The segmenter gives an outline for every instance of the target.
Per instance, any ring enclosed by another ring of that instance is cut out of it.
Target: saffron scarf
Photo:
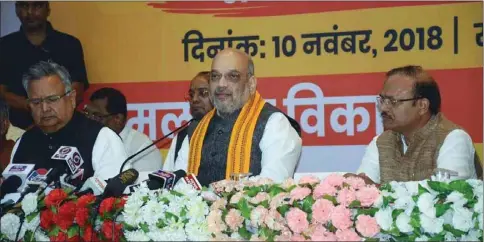
[[[235,123],[231,133],[226,164],[226,173],[225,178],[229,180],[232,173],[248,173],[250,167],[252,140],[258,118],[265,104],[265,101],[257,91],[253,96],[243,107]],[[188,172],[198,175],[198,173],[202,156],[202,150],[206,133],[210,123],[215,114],[216,110],[214,109],[204,116],[196,128],[190,140],[189,151]]]

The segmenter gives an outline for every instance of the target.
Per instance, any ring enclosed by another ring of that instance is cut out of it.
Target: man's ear
[[[76,102],[76,96],[77,94],[75,89],[71,89],[73,90],[69,93],[69,97],[74,109],[77,107]]]
[[[417,103],[419,110],[419,114],[422,115],[428,112],[430,108],[430,101],[426,98],[421,98],[423,99],[419,99]]]
[[[250,94],[254,94],[256,90],[257,84],[257,78],[255,76],[251,76],[249,80],[249,88]]]

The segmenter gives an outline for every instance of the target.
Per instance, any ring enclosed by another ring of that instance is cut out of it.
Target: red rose
[[[119,201],[116,203],[116,209],[120,209],[124,208],[125,202],[126,204],[127,197],[123,197],[117,200]]]
[[[92,194],[88,194],[80,197],[77,201],[77,206],[80,207],[86,207],[90,204],[94,202],[96,199],[94,195]]]
[[[101,215],[105,215],[104,214],[112,211],[114,207],[114,204],[117,198],[111,197],[102,201],[99,208],[99,212]]]
[[[54,215],[52,211],[49,209],[45,209],[47,210],[43,210],[40,214],[40,225],[42,229],[46,230],[50,228],[54,223],[53,220]]]
[[[106,239],[111,240],[112,240],[114,235],[114,241],[119,241],[121,234],[122,225],[120,224],[116,224],[114,230],[115,230],[113,234],[113,222],[110,220],[106,220],[102,225],[102,226],[101,230]]]
[[[89,210],[86,208],[82,207],[77,209],[75,217],[76,222],[79,226],[84,227],[88,221],[89,217]]]
[[[83,240],[86,241],[94,242],[95,241],[99,241],[96,234],[93,230],[92,226],[91,225],[87,225],[84,231],[83,236]]]
[[[72,238],[68,238],[67,241],[72,242],[76,242],[80,241],[80,236],[78,235],[74,236]]]
[[[57,236],[52,236],[50,237],[50,241],[61,241],[63,242],[67,240],[68,239],[67,234],[63,233],[65,232],[59,231],[59,232]]]
[[[51,207],[52,206],[59,206],[60,203],[67,198],[67,195],[64,190],[60,189],[54,189],[46,196],[45,200],[45,204],[47,208]]]
[[[54,216],[54,221],[61,229],[65,230],[69,229],[72,224],[73,224],[75,216],[76,216],[76,205],[73,201],[69,201],[60,206],[57,216]]]

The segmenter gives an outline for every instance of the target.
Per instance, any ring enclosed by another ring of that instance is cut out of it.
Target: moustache
[[[229,91],[224,88],[217,88],[215,91],[215,95],[221,94],[226,95],[232,95],[232,92]]]
[[[382,118],[391,119],[392,119],[390,115],[386,112],[383,112],[380,114]]]

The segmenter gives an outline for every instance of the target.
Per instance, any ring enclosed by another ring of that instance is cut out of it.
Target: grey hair
[[[66,68],[54,62],[48,61],[42,61],[30,67],[27,72],[23,75],[22,79],[22,83],[26,92],[28,92],[28,88],[29,84],[33,81],[39,80],[42,78],[55,75],[59,77],[65,86],[65,92],[68,92],[72,90],[72,83],[70,75]]]
[[[249,77],[250,77],[254,76],[255,72],[254,62],[253,62],[252,58],[249,57],[248,62],[248,73]]]

